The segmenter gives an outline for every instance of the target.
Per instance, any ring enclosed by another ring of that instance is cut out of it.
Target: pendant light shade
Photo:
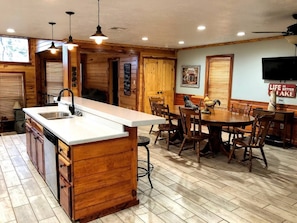
[[[70,32],[68,40],[65,44],[66,46],[67,44],[68,50],[72,50],[73,48],[79,46],[73,42],[73,39],[71,35],[71,15],[72,15],[75,13],[71,11],[66,11],[66,14],[70,15],[69,16],[69,34]]]
[[[51,46],[47,49],[53,54],[54,54],[59,50],[55,45],[53,39],[53,26],[57,23],[53,22],[49,22],[49,23],[52,27],[52,41]]]
[[[91,36],[90,35],[90,39],[94,39],[97,44],[101,44],[103,40],[105,40],[109,38],[103,34],[101,30],[101,27],[99,21],[99,0],[98,1],[98,24],[97,28],[96,33]]]

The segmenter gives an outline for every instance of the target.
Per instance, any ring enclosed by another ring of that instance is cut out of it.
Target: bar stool
[[[150,174],[152,171],[154,167],[150,162],[150,157],[149,148],[147,146],[150,142],[150,138],[143,136],[138,136],[138,146],[142,146],[146,148],[147,152],[147,160],[138,160],[138,164],[141,163],[147,164],[147,167],[141,166],[138,165],[137,181],[140,177],[143,177],[147,175],[148,177],[149,183],[150,181],[151,188],[153,188],[153,186],[150,178]]]

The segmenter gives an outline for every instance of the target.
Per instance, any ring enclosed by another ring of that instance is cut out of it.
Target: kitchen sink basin
[[[65,112],[49,112],[45,113],[40,113],[38,114],[45,118],[49,120],[62,119],[68,118],[72,118],[73,117],[69,114],[71,113]]]

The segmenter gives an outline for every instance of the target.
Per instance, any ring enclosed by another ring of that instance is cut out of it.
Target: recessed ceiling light
[[[200,25],[196,28],[199,30],[205,30],[207,28],[203,25]]]
[[[147,41],[148,39],[148,37],[142,37],[143,42],[144,41]]]
[[[178,43],[182,45],[183,43],[184,45],[184,41],[179,41]]]
[[[11,28],[8,28],[6,31],[9,33],[15,33],[15,30]]]
[[[245,32],[239,32],[238,31],[237,36],[245,36]]]

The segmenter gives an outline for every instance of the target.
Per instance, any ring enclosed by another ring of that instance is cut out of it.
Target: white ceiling
[[[234,41],[280,35],[282,34],[254,34],[253,31],[286,31],[288,26],[297,22],[291,15],[297,12],[297,0],[291,0],[167,0],[100,0],[100,23],[103,33],[110,38],[105,42],[158,47],[179,48]],[[69,35],[69,16],[64,12],[69,11],[76,12],[71,18],[71,32],[74,40],[89,40],[89,36],[95,33],[98,22],[98,0],[0,0],[1,5],[0,10],[0,34],[6,35],[6,28],[12,28],[16,30],[15,36],[21,36],[48,39],[52,39],[52,29],[48,22],[56,22],[54,29],[54,39],[61,40],[67,39]],[[197,25],[205,25],[207,30],[201,31],[197,30]],[[237,37],[236,33],[240,31],[246,32],[245,37]],[[145,35],[150,39],[145,42],[140,39]],[[125,30],[112,30],[113,26],[123,28]],[[184,46],[177,43],[181,40],[185,41]]]

